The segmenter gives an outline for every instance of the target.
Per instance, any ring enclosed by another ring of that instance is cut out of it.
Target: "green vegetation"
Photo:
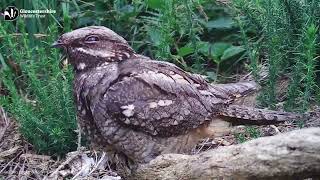
[[[236,140],[239,142],[237,143],[242,143],[248,140],[257,138],[261,137],[261,133],[259,129],[255,127],[254,127],[249,126],[244,128],[244,132],[242,133],[237,133],[235,134]]]
[[[21,123],[21,131],[25,137],[39,152],[54,155],[61,155],[76,148],[76,120],[71,91],[72,71],[69,67],[60,63],[61,55],[57,50],[50,49],[49,45],[62,33],[81,27],[91,25],[102,25],[108,27],[126,38],[136,51],[156,59],[173,62],[186,70],[207,75],[209,80],[220,82],[228,82],[234,74],[252,72],[255,78],[259,79],[259,73],[262,62],[268,65],[269,75],[262,84],[265,88],[260,99],[261,106],[273,108],[278,104],[276,89],[278,80],[284,76],[290,77],[290,81],[285,100],[285,109],[291,111],[306,111],[312,102],[320,100],[319,83],[317,79],[318,74],[319,38],[320,2],[316,0],[234,0],[225,5],[207,0],[117,0],[79,1],[75,0],[57,1],[27,1],[4,0],[0,3],[2,8],[11,5],[26,9],[50,9],[57,10],[56,14],[50,14],[45,18],[34,18],[26,19],[20,18],[16,21],[0,21],[0,78],[2,95],[0,99],[1,105]],[[258,137],[257,133],[252,132],[252,137]]]
[[[33,40],[25,31],[25,27],[23,21],[17,21],[20,34],[14,36],[8,33],[9,26],[5,24],[0,27],[2,45],[0,56],[2,67],[0,74],[3,85],[8,92],[8,96],[1,96],[1,105],[19,120],[21,127],[21,131],[26,139],[40,152],[56,155],[62,154],[75,148],[76,133],[74,131],[76,123],[75,118],[75,111],[71,95],[72,73],[70,68],[59,69],[59,55],[58,51],[50,49],[48,45],[53,42],[54,36],[58,34],[56,26],[50,26],[45,33],[54,35],[36,39],[32,36]]]
[[[316,80],[318,65],[317,58],[319,54],[319,31],[318,26],[320,22],[320,2],[316,0],[308,0],[304,1],[296,0],[250,0],[246,1],[242,0],[234,0],[234,7],[237,11],[238,16],[245,14],[245,20],[250,23],[244,24],[239,20],[241,31],[245,31],[245,25],[252,29],[261,30],[255,34],[254,40],[249,40],[247,33],[242,33],[252,68],[256,74],[257,62],[257,51],[256,47],[258,46],[259,54],[261,58],[268,66],[269,75],[266,81],[266,87],[263,94],[260,98],[261,105],[275,108],[277,101],[276,88],[278,79],[286,75],[290,78],[290,84],[287,95],[287,100],[285,103],[285,109],[289,111],[306,111],[309,107],[312,100],[319,97],[319,90],[317,85],[320,83]]]

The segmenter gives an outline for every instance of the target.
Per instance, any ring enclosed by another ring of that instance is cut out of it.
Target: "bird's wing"
[[[238,98],[244,97],[257,91],[259,87],[258,84],[253,81],[249,81],[251,82],[242,82],[223,84],[212,84],[209,89],[210,89],[210,92],[221,98],[234,100]]]
[[[159,68],[163,73],[168,74],[173,73],[177,75],[183,76],[186,80],[195,84],[199,90],[204,91],[208,91],[217,98],[222,99],[226,101],[232,101],[232,100],[246,96],[258,90],[259,85],[253,81],[246,82],[242,82],[223,84],[209,84],[202,76],[197,74],[193,74],[183,71],[182,69],[171,63],[160,61],[146,61],[142,64],[138,61],[125,62],[124,69],[131,72],[136,70],[133,69],[138,69],[142,68],[146,69],[150,68],[158,70]]]
[[[165,136],[169,136],[181,134],[192,128],[196,128],[207,120],[216,113],[214,109],[218,109],[225,105],[226,101],[222,99],[217,98],[208,91],[208,84],[199,81],[172,64],[154,61],[132,60],[119,64],[119,74],[118,79],[114,81],[101,97],[91,107],[95,121],[103,122],[103,117],[107,117],[115,119],[125,126],[147,133],[154,135]]]

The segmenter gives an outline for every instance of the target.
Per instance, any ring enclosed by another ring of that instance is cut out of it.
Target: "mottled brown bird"
[[[171,63],[151,60],[150,58],[137,54],[129,45],[126,40],[108,28],[99,26],[91,26],[78,29],[62,35],[52,46],[57,47],[63,47],[68,56],[69,63],[74,66],[75,73],[74,88],[74,94],[77,107],[77,114],[81,126],[88,138],[95,144],[105,148],[110,147],[124,154],[135,162],[145,163],[163,153],[188,153],[200,139],[209,136],[213,136],[228,125],[224,120],[241,119],[246,123],[274,123],[293,118],[301,118],[295,114],[244,107],[232,104],[236,98],[243,96],[255,90],[255,84],[250,82],[210,85],[201,76],[188,73]],[[219,126],[213,130],[209,128]]]

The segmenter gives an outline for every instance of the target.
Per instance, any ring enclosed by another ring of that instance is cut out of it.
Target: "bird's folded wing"
[[[113,118],[121,123],[125,126],[129,126],[137,130],[152,134],[152,135],[171,136],[174,134],[181,134],[192,128],[196,128],[207,120],[213,115],[211,111],[213,104],[218,110],[219,106],[223,106],[225,101],[221,99],[212,97],[209,99],[202,95],[203,88],[206,84],[197,85],[198,81],[193,81],[193,79],[181,70],[174,66],[163,63],[160,64],[161,68],[156,64],[149,65],[141,64],[132,64],[126,68],[120,69],[119,77],[97,102],[95,103],[93,115],[96,121],[103,121],[102,117],[108,117]],[[105,114],[104,116],[100,113]]]

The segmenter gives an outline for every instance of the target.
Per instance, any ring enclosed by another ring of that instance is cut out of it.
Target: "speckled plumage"
[[[165,153],[188,153],[198,140],[206,136],[211,136],[216,133],[208,130],[209,124],[218,124],[222,119],[238,118],[256,121],[271,120],[268,122],[282,121],[295,115],[288,113],[281,113],[249,108],[235,105],[231,105],[235,99],[255,90],[255,83],[247,82],[213,86],[207,83],[201,76],[188,73],[170,63],[152,60],[144,56],[135,53],[125,40],[109,29],[104,27],[91,26],[73,31],[62,35],[55,45],[63,47],[68,55],[70,63],[75,67],[74,93],[80,125],[91,141],[103,148],[109,147],[124,154],[135,162],[147,162],[159,155]]]

